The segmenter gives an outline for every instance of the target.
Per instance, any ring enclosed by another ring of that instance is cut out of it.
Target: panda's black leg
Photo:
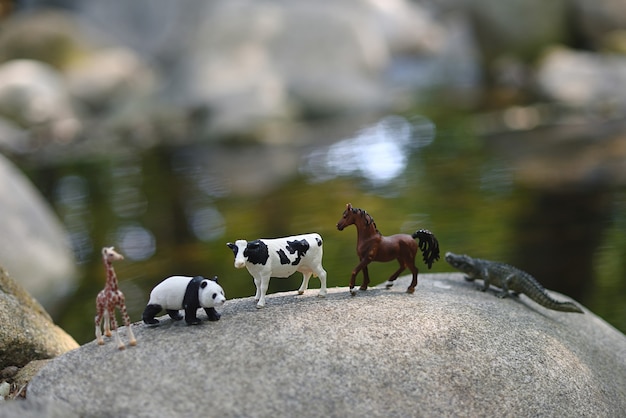
[[[155,325],[159,323],[159,321],[154,317],[162,310],[162,306],[157,304],[151,304],[147,305],[142,315],[142,320],[143,318],[144,323],[151,325]]]
[[[221,314],[216,311],[215,308],[211,307],[212,308],[204,308],[205,311],[208,317],[208,320],[211,321],[216,321],[220,319],[221,315]]]
[[[185,310],[185,320],[188,325],[192,325],[199,324],[200,320],[196,317],[197,308],[188,308],[186,309]]]
[[[166,310],[167,314],[171,317],[170,318],[176,321],[182,320],[183,318],[184,317],[180,314],[179,310]]]

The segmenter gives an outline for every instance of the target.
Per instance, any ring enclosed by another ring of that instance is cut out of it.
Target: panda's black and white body
[[[221,306],[225,301],[223,289],[217,282],[217,277],[210,279],[199,276],[192,277],[186,276],[171,276],[159,283],[151,292],[149,301],[141,317],[146,324],[155,325],[160,322],[154,317],[164,309],[172,319],[177,321],[183,319],[183,317],[178,310],[184,309],[185,313],[184,317],[188,325],[197,324],[201,321],[196,316],[197,308],[203,308],[211,321],[218,321],[221,315],[215,310],[215,306]]]

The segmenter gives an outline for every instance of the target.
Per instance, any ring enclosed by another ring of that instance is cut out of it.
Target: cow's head
[[[229,242],[227,245],[233,252],[235,257],[234,262],[234,268],[241,268],[245,267],[246,257],[246,250],[249,243],[245,240],[237,240],[234,244]]]
[[[246,263],[257,265],[267,265],[269,258],[269,251],[267,245],[263,240],[258,239],[250,242],[243,240],[237,240],[234,244],[230,243],[227,244],[232,250],[235,255],[235,259],[234,264],[235,268],[242,268],[246,266]]]

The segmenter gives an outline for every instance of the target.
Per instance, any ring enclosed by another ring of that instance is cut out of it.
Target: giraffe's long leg
[[[102,336],[102,324],[104,313],[106,309],[106,304],[104,298],[104,293],[100,292],[97,296],[96,301],[96,315],[94,320],[95,324],[95,332],[97,343],[100,345],[105,344]]]
[[[117,342],[118,348],[118,349],[122,350],[125,349],[125,346],[121,340],[117,327],[117,320],[116,322],[114,307],[112,307],[109,315],[110,319],[111,327],[111,331],[114,333],[116,342]]]
[[[98,307],[97,311],[97,315],[95,317],[95,334],[97,342],[99,345],[103,345],[104,343],[101,330],[102,315],[102,311]]]
[[[129,343],[131,346],[135,346],[137,343],[131,327],[131,323],[125,304],[125,300],[124,296],[120,293],[120,301],[119,306],[122,316],[125,325],[128,331]]]
[[[104,335],[108,337],[111,337],[111,325],[110,321],[111,321],[110,317],[113,316],[113,322],[114,320],[114,313],[110,313],[108,309],[104,309],[103,322],[104,320]]]

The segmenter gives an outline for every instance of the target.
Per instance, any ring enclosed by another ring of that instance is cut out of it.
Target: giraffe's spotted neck
[[[114,269],[112,265],[112,261],[105,259],[104,262],[107,274],[106,287],[106,288],[110,290],[116,291],[118,290],[118,286],[116,274]]]

